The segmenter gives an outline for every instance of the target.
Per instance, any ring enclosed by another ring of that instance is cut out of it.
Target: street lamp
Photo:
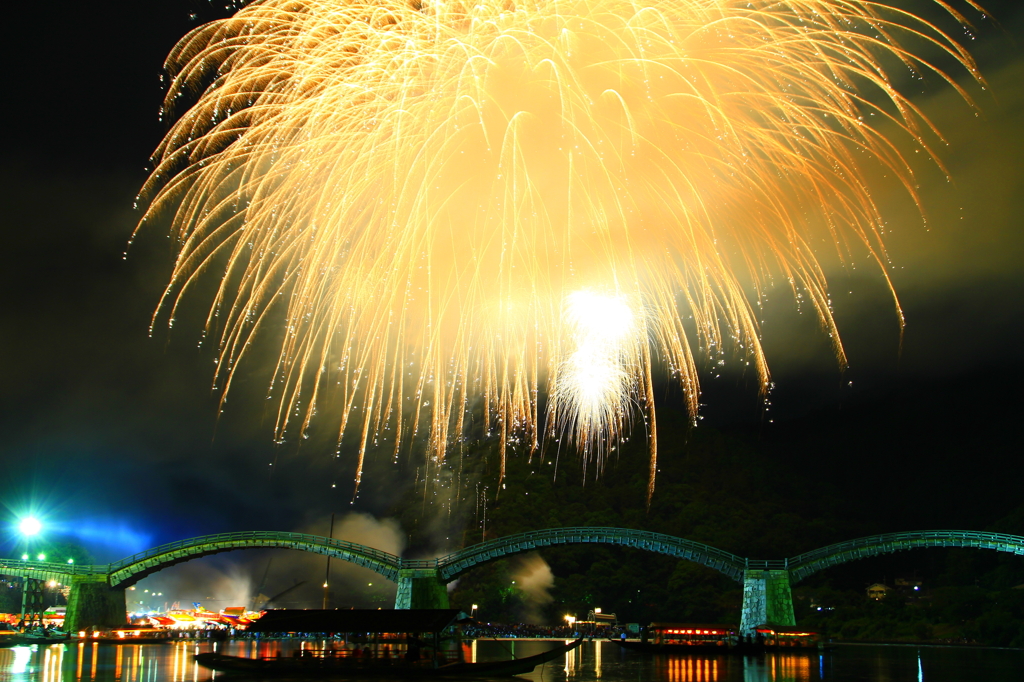
[[[33,536],[39,534],[42,529],[42,524],[38,519],[31,517],[26,517],[19,522],[19,530],[23,536]]]
[[[25,549],[28,550],[31,546],[29,539],[39,534],[42,529],[42,523],[36,518],[32,516],[21,518],[18,524],[18,529],[20,533],[25,539]],[[30,590],[35,591],[34,585],[40,585],[40,583],[31,578],[23,578],[22,585],[21,626],[24,632],[26,609],[28,605],[28,597]],[[45,554],[40,553],[37,558],[40,562],[45,560]],[[27,561],[29,557],[27,550],[22,556],[23,560]],[[41,617],[41,613],[32,616],[38,615]]]
[[[42,529],[42,525],[40,521],[34,517],[29,516],[20,520],[18,524],[18,530],[23,537],[25,542],[25,549],[27,550],[31,548],[30,538],[39,534]],[[27,561],[30,557],[27,551],[21,555],[22,560]],[[41,556],[39,560],[43,560]]]
[[[478,604],[472,604],[471,609],[471,617],[475,617],[475,613],[478,608]]]

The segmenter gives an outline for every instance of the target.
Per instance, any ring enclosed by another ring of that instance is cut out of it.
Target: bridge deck
[[[869,536],[827,546],[786,559],[774,560],[750,560],[693,540],[640,530],[606,527],[569,527],[527,532],[474,545],[438,558],[426,560],[408,560],[368,546],[307,534],[270,531],[237,532],[203,536],[161,545],[109,564],[99,565],[79,565],[40,561],[0,560],[0,575],[67,582],[74,576],[107,576],[110,586],[129,585],[168,566],[215,553],[252,548],[282,548],[317,553],[364,566],[393,581],[398,581],[400,570],[435,570],[440,581],[450,582],[475,566],[505,557],[546,547],[579,544],[601,544],[627,547],[654,552],[700,563],[742,582],[745,570],[786,571],[794,583],[822,569],[849,561],[892,552],[929,547],[970,547],[1024,555],[1024,537],[1005,534],[957,530],[929,530]]]

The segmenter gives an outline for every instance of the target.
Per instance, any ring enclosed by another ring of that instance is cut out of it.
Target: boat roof
[[[716,630],[735,631],[739,629],[736,625],[726,624],[688,623],[677,623],[655,622],[648,626],[648,630]]]
[[[389,634],[427,632],[440,632],[455,622],[459,614],[458,609],[422,609],[388,610],[352,609],[341,610],[299,609],[270,609],[247,627],[248,632],[312,632],[385,633]]]
[[[755,628],[756,631],[762,633],[769,633],[773,632],[779,634],[786,634],[796,636],[814,636],[820,633],[797,626],[788,626],[769,624],[763,624]]]

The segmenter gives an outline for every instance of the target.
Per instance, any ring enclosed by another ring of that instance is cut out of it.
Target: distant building
[[[869,586],[866,591],[869,599],[878,600],[884,599],[892,590],[893,588],[881,583],[876,583]]]
[[[907,604],[919,604],[930,599],[930,595],[927,594],[923,588],[923,582],[915,577],[911,578],[897,578],[895,581],[896,589],[899,594]]]

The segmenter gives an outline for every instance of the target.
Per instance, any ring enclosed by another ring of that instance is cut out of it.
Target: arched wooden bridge
[[[664,534],[629,529],[606,527],[568,527],[526,532],[478,544],[433,560],[403,562],[403,568],[429,568],[437,571],[442,581],[446,583],[456,579],[475,566],[502,558],[551,546],[578,544],[599,544],[628,547],[653,552],[699,563],[719,571],[736,580],[742,581],[746,559],[702,543]]]
[[[107,613],[117,613],[124,602],[124,589],[145,577],[170,566],[204,556],[241,549],[264,548],[290,549],[320,554],[366,567],[399,584],[396,608],[432,608],[448,606],[445,585],[479,564],[556,545],[595,544],[627,547],[662,554],[706,565],[744,584],[743,629],[765,623],[794,624],[791,585],[822,569],[859,559],[906,550],[933,547],[966,547],[1024,555],[1024,536],[957,530],[919,531],[868,536],[835,544],[782,560],[751,560],[692,540],[633,529],[602,527],[572,527],[533,531],[484,542],[431,560],[409,560],[368,546],[313,535],[268,531],[239,532],[204,536],[165,544],[106,565],[75,565],[41,561],[0,560],[0,575],[39,580],[55,580],[73,586],[69,603],[69,624],[76,628],[89,624],[90,615],[82,612],[85,603],[108,603]]]

